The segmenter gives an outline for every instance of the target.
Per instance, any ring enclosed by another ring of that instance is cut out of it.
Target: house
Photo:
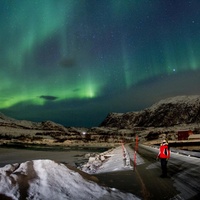
[[[178,140],[188,140],[188,137],[194,133],[190,130],[179,130],[178,133]]]
[[[200,140],[200,134],[193,134],[189,136],[188,139],[189,140]]]

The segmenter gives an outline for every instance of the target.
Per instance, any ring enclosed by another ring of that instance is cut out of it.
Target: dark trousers
[[[163,176],[167,176],[167,159],[163,158],[160,159],[161,163],[162,175]]]

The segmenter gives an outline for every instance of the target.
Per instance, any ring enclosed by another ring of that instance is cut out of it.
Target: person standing
[[[159,160],[160,158],[162,172],[161,177],[167,177],[167,164],[168,160],[170,157],[170,152],[168,144],[166,140],[163,140],[161,145],[160,146],[159,153],[157,157]]]

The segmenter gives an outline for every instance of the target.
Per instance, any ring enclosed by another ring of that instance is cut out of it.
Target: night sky
[[[200,95],[200,0],[19,0],[0,0],[0,112],[10,117],[35,121],[41,121],[50,120],[67,126],[90,127],[99,125],[110,112],[124,112],[141,110],[164,98],[180,95]]]

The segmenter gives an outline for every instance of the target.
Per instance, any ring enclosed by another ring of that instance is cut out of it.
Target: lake
[[[79,149],[68,149],[50,148],[46,149],[34,148],[21,149],[15,148],[4,148],[0,147],[0,167],[3,167],[8,164],[20,163],[32,160],[43,159],[48,159],[72,165],[73,166],[80,163],[87,162],[88,159],[87,159],[83,156],[88,153],[99,153],[107,150],[108,149],[100,148],[91,148],[83,149],[85,148]]]

